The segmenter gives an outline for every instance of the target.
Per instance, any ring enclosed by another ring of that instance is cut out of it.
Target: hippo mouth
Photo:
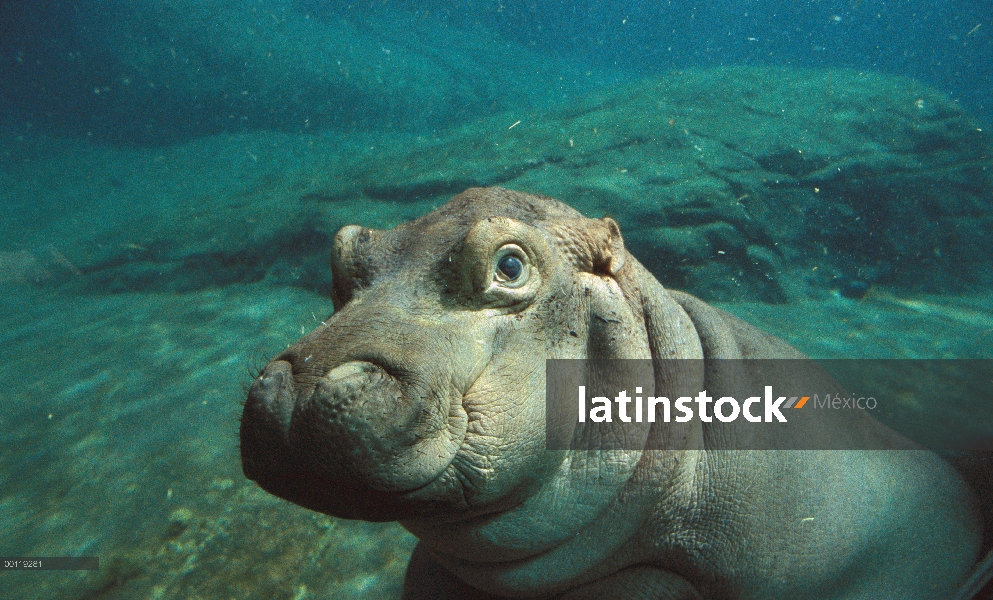
[[[241,424],[241,446],[244,474],[270,493],[311,509],[335,516],[368,520],[394,520],[420,514],[451,495],[450,477],[445,477],[466,435],[467,419],[457,390],[444,396],[423,392],[415,385],[405,385],[386,368],[367,361],[348,361],[333,368],[309,387],[296,383],[291,362],[277,359],[267,365],[250,389]]]

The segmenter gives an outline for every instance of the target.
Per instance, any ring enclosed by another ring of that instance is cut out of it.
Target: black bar
[[[0,557],[0,570],[99,570],[99,561],[97,557]]]

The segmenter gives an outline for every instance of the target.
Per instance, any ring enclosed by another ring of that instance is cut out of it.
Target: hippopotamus
[[[418,538],[403,587],[406,598],[846,599],[933,599],[953,596],[977,562],[982,527],[970,488],[948,463],[927,450],[737,450],[702,423],[685,425],[679,446],[663,449],[553,450],[546,447],[546,360],[591,358],[652,360],[657,388],[668,386],[670,361],[803,357],[795,348],[690,295],[665,288],[629,253],[615,220],[589,218],[556,199],[497,188],[473,188],[418,219],[384,231],[349,225],[336,234],[331,255],[333,315],[266,365],[251,386],[241,421],[240,444],[244,474],[270,493],[314,511],[347,519],[398,521]],[[702,390],[720,388],[719,374],[707,367],[688,374]],[[863,423],[858,436],[893,436],[885,427]],[[657,422],[650,431],[665,433],[672,424]]]

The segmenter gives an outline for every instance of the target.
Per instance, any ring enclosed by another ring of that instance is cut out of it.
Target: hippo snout
[[[306,457],[306,461],[318,475],[336,476],[340,468],[375,490],[394,492],[409,491],[430,483],[447,464],[430,467],[431,461],[419,460],[413,468],[402,468],[408,461],[407,454],[423,440],[432,438],[444,432],[438,430],[446,424],[433,418],[432,399],[405,396],[398,381],[379,366],[366,362],[357,361],[343,364],[333,369],[317,382],[309,398],[299,401],[289,431],[289,443]]]
[[[276,360],[268,364],[250,388],[242,420],[242,452],[245,474],[273,494],[313,507],[313,502],[301,503],[298,495],[320,490],[320,511],[344,516],[353,514],[355,497],[376,497],[382,501],[424,488],[440,477],[453,460],[465,431],[453,432],[448,414],[461,399],[421,392],[413,386],[404,384],[380,366],[366,361],[349,361],[334,367],[309,387],[295,380],[290,360]],[[340,497],[347,489],[350,497]]]

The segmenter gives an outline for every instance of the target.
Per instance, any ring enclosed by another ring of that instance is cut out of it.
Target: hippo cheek
[[[405,393],[398,381],[377,365],[366,362],[349,362],[335,368],[318,381],[309,398],[301,398],[292,416],[288,434],[289,444],[306,469],[321,479],[331,480],[343,478],[378,492],[401,494],[423,488],[438,478],[452,462],[465,436],[465,419],[460,397],[448,398],[418,394],[409,389]]]

